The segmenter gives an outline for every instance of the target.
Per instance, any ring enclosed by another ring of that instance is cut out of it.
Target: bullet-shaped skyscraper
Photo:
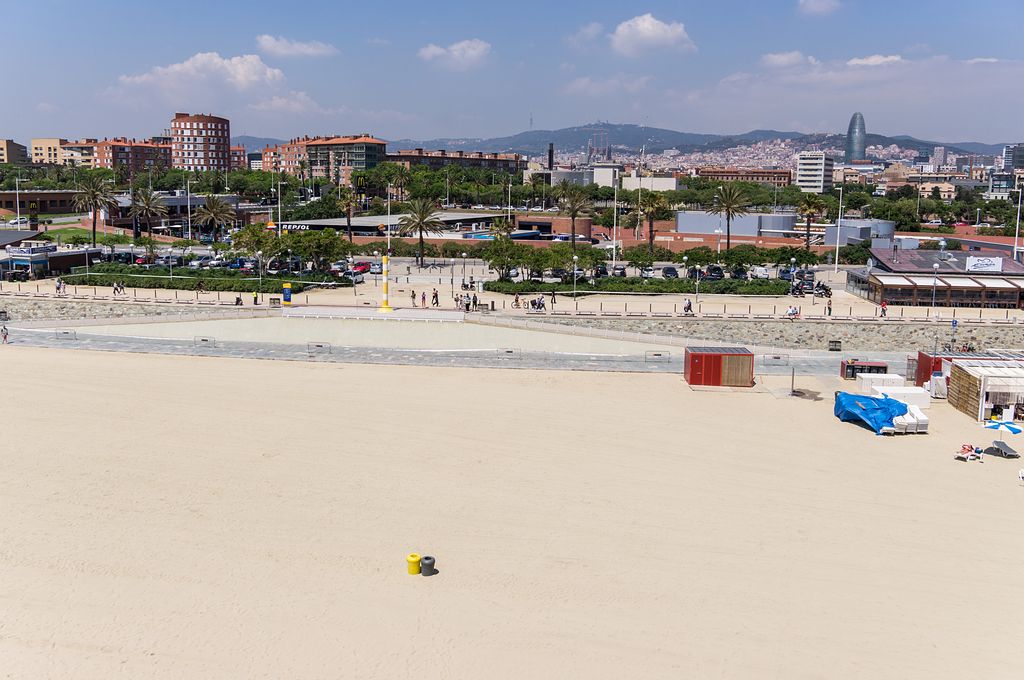
[[[863,115],[857,111],[852,117],[849,124],[846,141],[845,159],[846,163],[865,160],[866,156],[866,129]]]

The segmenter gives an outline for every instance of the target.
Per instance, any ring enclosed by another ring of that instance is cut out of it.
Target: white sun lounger
[[[929,417],[916,405],[912,404],[908,406],[908,413],[912,415],[917,422],[916,433],[928,433]]]

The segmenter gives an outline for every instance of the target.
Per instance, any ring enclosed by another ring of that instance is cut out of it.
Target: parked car
[[[508,272],[508,276],[513,279],[518,277],[520,273],[517,267],[511,267]]]
[[[546,212],[556,213],[559,212],[559,208],[555,207],[551,207],[546,209]]]
[[[354,263],[352,267],[353,270],[361,274],[369,273],[372,266],[370,261],[360,261]]]
[[[754,279],[770,279],[770,273],[767,267],[761,266],[755,266],[748,269],[748,274],[749,278]]]
[[[748,279],[748,272],[744,267],[740,266],[736,266],[731,270],[730,274],[731,278],[736,279]]]
[[[145,254],[135,255],[133,263],[136,265],[146,265],[151,264],[152,260],[150,256]]]
[[[780,267],[778,273],[778,278],[782,280],[791,281],[793,280],[793,270],[789,268]]]
[[[653,267],[643,267],[640,272],[640,276],[645,279],[652,278],[654,277],[655,271]]]
[[[705,280],[725,280],[725,273],[722,267],[715,264],[710,264],[707,268],[701,278]]]
[[[626,267],[623,265],[615,265],[612,272],[612,276],[621,277],[627,277]]]
[[[204,268],[209,266],[209,263],[213,261],[213,258],[210,256],[199,256],[190,261],[188,265],[190,269],[199,269]]]
[[[536,206],[530,209],[531,212],[544,212],[544,208],[540,206]]]
[[[16,217],[8,221],[8,226],[17,226],[28,225],[29,221],[27,217]]]
[[[678,279],[679,276],[678,271],[674,266],[667,266],[662,268],[662,277],[666,279]]]
[[[797,270],[795,273],[797,280],[809,282],[814,282],[815,278],[815,274],[814,270],[808,269],[801,270]]]
[[[567,271],[563,268],[552,268],[550,271],[550,276],[554,278],[564,279],[567,275]]]
[[[602,264],[597,264],[594,269],[594,279],[598,278],[607,277],[609,273],[606,265]]]
[[[375,263],[371,263],[369,271],[370,274],[383,274],[383,267],[381,263]]]
[[[340,273],[339,278],[346,278],[352,281],[353,285],[354,284],[364,283],[365,279],[363,273],[359,272],[355,270],[347,270]]]
[[[566,278],[570,280],[574,278],[578,281],[586,278],[586,274],[585,270],[579,267],[577,267],[567,273]]]

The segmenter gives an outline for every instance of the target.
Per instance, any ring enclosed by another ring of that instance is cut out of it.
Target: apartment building
[[[61,146],[68,140],[60,138],[32,138],[31,143],[31,163],[42,163],[57,164],[61,163]]]
[[[248,168],[248,159],[245,147],[240,145],[230,146],[230,164],[232,170],[244,170]]]
[[[206,114],[175,113],[170,129],[171,145],[171,164],[174,168],[197,171],[214,171],[225,172],[231,167],[230,123],[228,119]]]
[[[81,168],[92,168],[96,167],[96,145],[99,143],[97,139],[86,138],[86,139],[70,141],[64,140],[60,147],[59,159],[56,162],[62,165],[74,166]]]
[[[834,160],[823,152],[819,151],[805,151],[798,155],[796,183],[804,193],[812,193],[823,194],[832,190],[833,181]]]
[[[743,181],[782,187],[792,184],[792,174],[791,170],[734,168],[726,167],[701,167],[696,170],[696,176],[724,182]]]
[[[132,173],[145,171],[149,169],[166,168],[171,166],[171,145],[150,140],[141,140],[119,138],[108,140],[102,140],[96,144],[96,156],[95,167],[112,169],[118,166],[127,166]]]
[[[385,161],[386,157],[386,142],[364,133],[360,135],[341,136],[311,141],[306,144],[309,167],[314,177],[325,177],[344,184],[350,183],[351,172],[370,169]]]
[[[518,154],[453,151],[442,150],[426,151],[421,148],[406,150],[399,150],[394,153],[386,154],[386,161],[411,167],[413,165],[425,165],[434,170],[450,166],[485,168],[510,173],[518,173],[528,168],[527,158]]]
[[[10,139],[0,139],[0,164],[4,164],[23,165],[28,163],[28,155],[26,146],[17,143]]]

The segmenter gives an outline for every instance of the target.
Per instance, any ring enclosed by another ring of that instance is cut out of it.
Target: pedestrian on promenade
[[[883,299],[881,302],[880,307],[880,316],[882,317],[886,317],[887,313],[887,301]]]
[[[464,295],[463,302],[465,312],[469,313],[471,306],[471,299],[468,293]]]
[[[826,303],[826,313],[827,317],[832,315],[832,303],[831,299],[828,299]]]
[[[552,308],[555,306],[556,302],[556,294],[554,288],[551,292],[550,301]]]
[[[421,291],[421,307],[425,307],[427,306],[426,299],[426,294],[424,290],[422,293]]]
[[[688,297],[684,302],[683,313],[689,315],[693,313],[692,302]]]
[[[2,344],[8,344],[8,340],[9,332],[5,324],[0,329],[0,336],[2,336]]]
[[[472,296],[472,307],[473,311],[477,311],[478,309],[478,299],[476,294],[474,293]]]
[[[258,291],[254,290],[253,295],[253,305],[259,305]]]
[[[411,302],[413,307],[417,307],[416,300],[416,295],[415,290],[411,291]]]
[[[439,294],[436,288],[434,288],[432,294],[431,301],[432,307],[439,307]]]

